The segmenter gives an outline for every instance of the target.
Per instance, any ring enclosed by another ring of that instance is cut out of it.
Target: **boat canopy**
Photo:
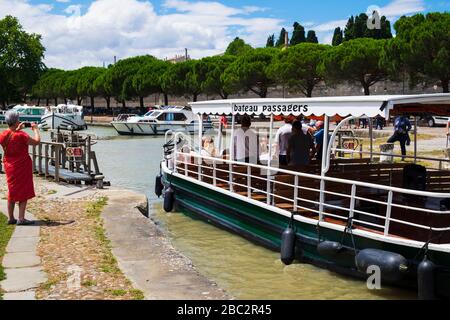
[[[283,99],[279,98],[215,100],[190,103],[193,112],[197,114],[236,115],[264,115],[269,116],[273,115],[316,116],[325,116],[333,117],[335,116],[346,117],[350,115],[357,117],[374,117],[379,116],[387,118],[391,115],[402,113],[415,114],[430,114],[444,116],[450,116],[450,94],[425,94],[421,95],[393,95],[326,97],[308,98],[295,98]]]

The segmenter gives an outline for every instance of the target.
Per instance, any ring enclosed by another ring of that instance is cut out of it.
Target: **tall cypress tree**
[[[311,43],[318,43],[318,39],[314,30],[309,30],[311,31],[308,31],[307,35],[306,42]]]
[[[266,47],[274,47],[275,45],[275,38],[274,34],[273,34],[269,36],[267,40]]]
[[[305,30],[304,27],[297,22],[295,22],[293,26],[294,28],[291,40],[290,41],[290,45],[295,45],[301,43],[306,42],[305,34]]]
[[[348,21],[345,28],[344,35],[344,40],[347,41],[354,39],[355,39],[354,30],[354,28],[355,20],[353,16],[351,16]]]
[[[337,46],[341,44],[343,41],[343,32],[341,28],[339,27],[337,27],[334,31],[334,33],[332,43],[333,46]]]
[[[285,42],[286,29],[284,28],[283,27],[280,33],[280,35],[276,43],[277,48],[278,47],[280,47],[284,46]]]

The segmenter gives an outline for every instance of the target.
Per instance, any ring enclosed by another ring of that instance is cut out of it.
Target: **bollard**
[[[102,175],[97,175],[96,177],[95,175],[96,184],[96,188],[99,189],[103,189],[104,187],[104,176]]]

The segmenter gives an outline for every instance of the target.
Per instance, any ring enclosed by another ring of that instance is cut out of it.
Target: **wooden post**
[[[44,166],[45,170],[44,171],[45,178],[47,178],[49,174],[49,163],[50,159],[49,154],[49,146],[50,145],[46,144],[44,146],[44,162],[45,160]]]
[[[87,145],[87,155],[88,159],[87,160],[88,174],[91,175],[91,136],[88,136],[86,141]]]
[[[60,164],[61,149],[61,145],[57,145],[55,149],[56,150],[55,155],[55,177],[54,177],[56,182],[59,182],[60,180],[59,174]]]
[[[42,168],[42,143],[38,145],[38,173],[41,175],[43,173]]]

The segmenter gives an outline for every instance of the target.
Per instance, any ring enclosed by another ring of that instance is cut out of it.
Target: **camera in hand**
[[[24,125],[25,128],[31,128],[32,126],[33,125],[29,122],[25,122]]]

